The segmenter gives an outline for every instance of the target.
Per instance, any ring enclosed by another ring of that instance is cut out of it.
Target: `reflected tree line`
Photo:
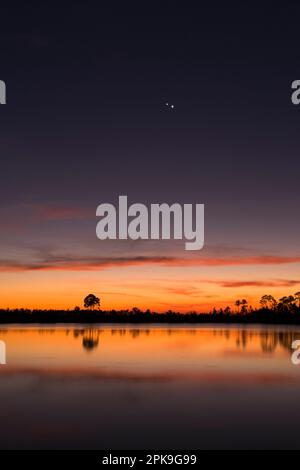
[[[234,336],[236,347],[239,349],[246,349],[254,338],[259,338],[262,353],[271,353],[275,351],[278,346],[291,352],[291,345],[294,340],[300,338],[300,332],[288,330],[289,331],[271,330],[270,329],[258,330],[241,328],[237,329],[235,328],[231,330],[229,329],[216,329],[212,331],[213,335],[225,337],[229,341]],[[137,339],[141,336],[149,336],[157,333],[169,336],[188,334],[193,336],[198,335],[201,343],[201,335],[205,333],[203,330],[191,329],[160,329],[156,330],[150,329],[138,329],[124,328],[122,329],[111,329],[109,333],[113,336],[118,336],[123,337],[128,336],[133,339]],[[73,329],[73,338],[82,338],[82,347],[89,352],[98,347],[101,333],[107,332],[107,330],[95,328]],[[69,334],[69,329],[65,334]]]
[[[81,339],[82,348],[88,352],[95,350],[101,344],[100,339],[101,335],[109,332],[111,336],[128,337],[132,339],[136,339],[140,337],[148,337],[156,334],[168,336],[177,336],[184,335],[199,336],[199,343],[204,335],[209,334],[217,341],[218,337],[222,337],[229,341],[233,341],[237,349],[247,349],[254,340],[258,339],[262,353],[271,353],[280,348],[290,351],[292,342],[296,339],[300,339],[300,331],[272,329],[268,328],[263,329],[245,328],[240,327],[236,328],[192,329],[185,328],[175,329],[157,328],[153,329],[149,328],[118,328],[106,329],[94,327],[87,327],[83,328],[70,328],[62,330],[66,336],[71,336],[75,339]],[[53,328],[42,328],[35,331],[40,335],[53,335],[60,330]],[[11,331],[11,330],[3,328],[0,331],[1,338]],[[32,330],[19,328],[14,330],[19,333],[27,333]]]
[[[222,329],[214,330],[214,336],[220,336],[224,337],[228,340],[230,340],[233,333],[235,336],[235,344],[238,349],[246,349],[252,341],[254,339],[258,337],[260,343],[262,353],[270,353],[275,352],[276,348],[280,347],[286,350],[291,351],[291,345],[293,341],[300,338],[300,331],[293,331],[291,330],[283,331],[271,329],[256,330],[246,329],[238,328],[240,329],[229,330],[231,329]]]

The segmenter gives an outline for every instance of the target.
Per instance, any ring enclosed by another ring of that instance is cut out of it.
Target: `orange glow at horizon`
[[[214,307],[219,308],[229,306],[233,309],[235,299],[246,298],[249,305],[256,307],[261,296],[267,293],[277,298],[294,293],[299,290],[300,282],[298,284],[299,263],[292,264],[267,265],[211,266],[202,266],[176,267],[154,265],[117,267],[96,271],[29,271],[5,273],[0,273],[0,287],[1,308],[55,308],[71,309],[78,305],[82,307],[84,298],[88,293],[93,293],[100,297],[102,310],[117,309],[129,309],[135,306],[143,310],[148,309],[161,312],[171,309],[176,311],[185,312],[193,310],[201,312],[209,311]]]

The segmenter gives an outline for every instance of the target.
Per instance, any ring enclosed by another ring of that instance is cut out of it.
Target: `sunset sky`
[[[102,309],[139,307],[159,310],[200,311],[233,304],[236,298],[245,298],[255,307],[263,293],[280,297],[300,290],[299,148],[300,108],[291,103],[291,82],[300,78],[299,51],[297,47],[299,7],[287,8],[273,7],[232,8],[200,7],[181,10],[168,1],[157,10],[150,8],[147,14],[138,8],[90,7],[77,1],[72,7],[55,9],[44,6],[32,8],[26,4],[17,14],[9,7],[0,6],[2,22],[0,33],[0,77],[7,85],[7,104],[0,107],[1,198],[0,203],[0,307],[69,308],[83,304],[83,297],[90,292],[100,296]],[[96,238],[96,207],[103,202],[117,203],[120,194],[128,195],[129,203],[205,203],[205,245],[202,251],[186,252],[182,241],[101,241]],[[166,107],[166,102],[175,103],[174,111]]]

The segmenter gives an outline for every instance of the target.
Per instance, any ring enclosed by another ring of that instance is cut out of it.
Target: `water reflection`
[[[78,330],[74,329],[73,334],[75,338],[80,337],[82,337],[82,345],[85,350],[90,351],[97,347],[99,343],[100,329],[89,328],[87,329],[82,329]]]
[[[300,329],[298,331],[293,328],[287,328],[283,330],[276,328],[245,328],[241,327],[223,328],[162,328],[117,328],[82,327],[80,328],[35,328],[29,327],[27,328],[4,328],[0,329],[0,337],[7,335],[19,334],[26,335],[32,334],[37,335],[49,335],[54,336],[63,334],[67,337],[71,335],[75,339],[82,338],[81,345],[86,351],[91,351],[99,346],[99,341],[101,334],[110,335],[113,337],[137,339],[144,337],[174,337],[187,339],[196,337],[199,342],[203,340],[207,341],[209,335],[212,341],[218,341],[218,338],[223,338],[232,346],[234,344],[237,350],[246,350],[250,347],[259,344],[261,352],[268,354],[272,353],[277,349],[283,348],[290,351],[292,342],[296,339],[300,339]]]
[[[291,343],[300,337],[300,327],[228,326],[171,327],[158,325],[137,327],[133,326],[74,325],[45,327],[1,327],[0,340],[5,341],[7,352],[7,364],[0,367],[0,404],[0,420],[6,424],[0,428],[0,448],[22,448],[135,449],[263,448],[299,448],[297,428],[300,417],[300,368],[291,364]]]

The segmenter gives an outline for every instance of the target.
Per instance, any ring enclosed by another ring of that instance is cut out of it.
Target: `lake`
[[[93,325],[29,326],[0,326],[0,339],[6,345],[6,364],[0,365],[0,449],[178,449],[299,448],[298,425],[300,421],[300,365],[294,365],[291,360],[291,342],[300,338],[300,327],[289,326],[233,325],[179,325]]]

